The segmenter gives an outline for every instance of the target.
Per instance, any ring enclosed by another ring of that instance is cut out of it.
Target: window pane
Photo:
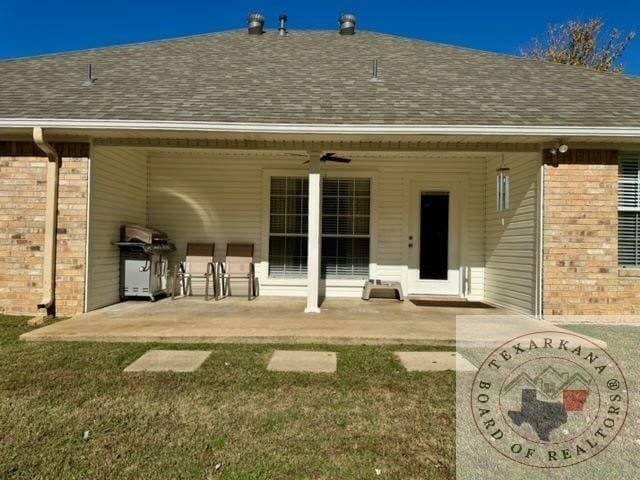
[[[322,206],[323,211],[323,215],[337,215],[338,211],[338,207],[337,198],[324,196]]]
[[[338,216],[338,234],[343,235],[353,235],[353,217],[349,216]]]
[[[323,215],[322,222],[323,220],[322,229],[322,233],[325,234],[333,234],[333,235],[337,234],[337,217],[329,215]]]
[[[269,276],[276,277],[306,277],[307,267],[307,204],[308,180],[304,178],[274,177],[271,179],[270,214],[270,234],[269,241]]]
[[[355,183],[355,194],[358,196],[370,196],[370,180],[368,179],[356,179],[354,183]]]
[[[270,233],[285,233],[285,215],[271,215],[270,224]]]
[[[370,197],[355,197],[354,212],[357,215],[370,215]]]
[[[303,277],[307,275],[307,237],[298,237],[270,236],[269,277],[285,277],[290,278]]]
[[[338,215],[353,215],[353,197],[342,197],[342,196],[338,198]]]
[[[636,212],[619,212],[618,239],[618,252],[619,264],[623,266],[640,266],[640,250],[639,246],[640,232],[640,213]]]
[[[306,234],[305,217],[298,215],[287,215],[286,218],[287,223],[286,226],[286,234]]]
[[[369,272],[369,238],[362,238],[324,237],[322,241],[322,273],[325,278],[338,278],[342,277],[359,278],[368,278]]]
[[[323,196],[334,196],[334,197],[338,195],[338,181],[334,179],[324,179],[322,188],[323,192]]]
[[[271,195],[286,195],[286,178],[282,177],[271,177]]]
[[[306,194],[303,185],[307,180],[300,178],[287,178],[287,195],[301,196]]]
[[[354,191],[354,180],[352,179],[343,179],[339,180],[339,195],[342,196],[346,196],[348,197],[353,195]]]
[[[282,196],[272,196],[271,199],[271,213],[274,214],[284,214],[285,212],[286,201],[286,197]]]
[[[298,196],[287,196],[287,214],[292,215],[299,215],[306,212],[306,207],[308,202],[306,197]]]
[[[369,235],[369,226],[370,220],[368,216],[366,217],[355,217],[354,222],[354,233],[357,235]]]

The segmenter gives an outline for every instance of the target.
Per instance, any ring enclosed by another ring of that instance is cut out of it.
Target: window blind
[[[272,177],[270,192],[270,223],[269,246],[269,276],[287,278],[306,277],[307,273],[308,187],[308,180],[303,178],[281,177]]]
[[[369,178],[357,179],[344,179],[325,179],[323,183],[322,206],[322,270],[324,278],[368,278],[369,272],[371,183]]]
[[[618,181],[618,261],[619,265],[627,267],[640,267],[640,156],[621,157],[619,162]]]
[[[325,178],[323,182],[322,195],[322,275],[326,278],[367,278],[369,274],[371,179],[335,179]],[[269,276],[276,278],[288,278],[305,277],[307,273],[308,185],[307,178],[283,177],[272,177],[270,185],[269,267]]]

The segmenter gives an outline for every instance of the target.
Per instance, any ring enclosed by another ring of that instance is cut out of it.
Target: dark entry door
[[[421,193],[420,232],[420,279],[435,280],[448,280],[449,212],[449,193]]]

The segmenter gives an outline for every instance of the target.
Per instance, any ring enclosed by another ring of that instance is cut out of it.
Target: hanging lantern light
[[[510,196],[510,169],[505,166],[503,154],[501,166],[496,170],[497,178],[497,212],[503,212],[509,210]]]

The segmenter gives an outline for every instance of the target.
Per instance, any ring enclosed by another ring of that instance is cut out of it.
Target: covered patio
[[[400,282],[405,295],[435,295],[490,303],[517,313],[539,315],[538,190],[538,178],[541,160],[539,148],[529,143],[503,143],[465,144],[462,138],[445,144],[397,142],[381,137],[365,144],[353,137],[322,136],[314,143],[309,135],[294,138],[273,134],[250,140],[241,134],[230,140],[172,141],[168,138],[96,138],[92,152],[85,311],[93,311],[119,302],[119,253],[116,247],[122,224],[148,225],[166,233],[177,249],[169,258],[170,269],[183,259],[189,242],[215,244],[215,261],[223,262],[228,243],[253,244],[255,269],[261,297],[306,297],[306,303],[293,299],[282,308],[298,318],[299,312],[320,312],[320,298],[329,298],[321,307],[329,309],[322,319],[341,318],[340,309],[331,310],[338,298],[359,298],[366,279]],[[496,211],[496,169],[507,164],[512,176],[509,211]],[[338,152],[348,163],[322,162],[322,152]],[[394,315],[412,317],[406,309],[396,309]],[[164,307],[150,307],[160,317],[166,313]],[[257,313],[256,318],[269,318],[269,314]],[[268,299],[255,304],[267,307]],[[436,200],[445,202],[438,208]]]
[[[232,297],[219,301],[205,301],[200,297],[187,297],[174,301],[166,299],[155,302],[128,301],[76,316],[24,334],[20,338],[27,341],[160,342],[165,343],[259,343],[376,345],[397,344],[456,346],[489,345],[526,332],[546,330],[562,332],[560,328],[525,315],[513,315],[500,308],[480,308],[441,306],[417,306],[410,301],[400,302],[376,298],[367,302],[358,299],[332,298],[326,299],[319,314],[310,316],[302,313],[307,300],[303,297],[259,297],[250,303],[243,297]],[[465,315],[457,322],[455,317]]]

